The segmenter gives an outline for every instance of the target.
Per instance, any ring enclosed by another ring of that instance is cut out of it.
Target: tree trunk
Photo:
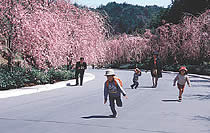
[[[8,65],[9,71],[12,71],[12,57],[11,44],[11,39],[9,35],[7,43],[8,51]]]

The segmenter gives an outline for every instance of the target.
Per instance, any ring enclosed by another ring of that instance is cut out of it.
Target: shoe
[[[112,114],[114,115],[110,115],[111,118],[117,118],[117,114]]]
[[[133,89],[133,87],[134,86],[130,85],[131,89]]]
[[[114,117],[115,118],[119,117],[118,116],[117,113]]]
[[[181,102],[182,101],[182,97],[179,97],[179,100],[177,101]]]
[[[74,85],[76,86],[80,85],[78,84],[78,83]]]
[[[154,87],[155,89],[157,86],[157,84],[155,84]]]

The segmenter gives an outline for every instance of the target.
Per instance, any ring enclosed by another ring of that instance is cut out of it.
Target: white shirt
[[[177,83],[181,85],[185,85],[186,81],[189,86],[190,82],[188,75],[187,77],[187,75],[183,75],[179,74],[175,77],[174,81],[174,85],[175,84],[177,80]]]

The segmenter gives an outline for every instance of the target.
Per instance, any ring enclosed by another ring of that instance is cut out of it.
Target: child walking
[[[121,79],[120,81],[119,78],[116,78],[115,75],[114,71],[112,69],[108,69],[105,74],[106,77],[107,75],[107,80],[104,85],[104,104],[108,103],[107,102],[107,98],[109,95],[109,101],[111,110],[113,114],[112,116],[111,114],[111,117],[116,118],[117,116],[117,112],[115,108],[115,100],[118,107],[122,107],[121,92],[126,99],[127,99],[126,93],[122,87]]]
[[[186,82],[187,82],[188,86],[190,87],[191,86],[190,83],[189,76],[188,78],[187,73],[188,69],[187,71],[186,67],[182,66],[179,70],[179,75],[178,73],[176,77],[175,77],[173,86],[175,86],[176,85],[176,81],[177,82],[177,86],[179,90],[179,98],[178,96],[180,103],[182,99],[182,94],[183,94]]]
[[[134,87],[136,90],[139,84],[138,79],[139,76],[141,76],[141,72],[140,69],[136,68],[133,76],[133,84],[131,86],[132,90]]]

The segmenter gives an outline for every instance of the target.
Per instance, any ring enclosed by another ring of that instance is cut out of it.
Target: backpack
[[[117,81],[119,83],[121,87],[123,86],[122,81],[121,79],[115,76],[114,75],[114,80],[116,87],[117,85]],[[108,87],[109,85],[109,83],[107,79],[106,84]]]

